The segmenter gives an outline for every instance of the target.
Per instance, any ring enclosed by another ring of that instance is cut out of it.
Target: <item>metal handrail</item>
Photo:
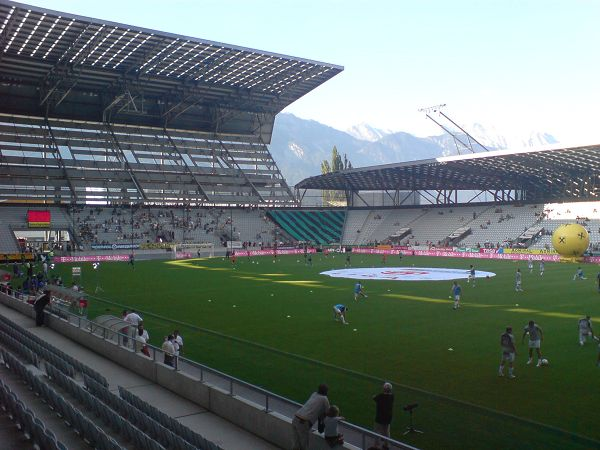
[[[173,360],[174,364],[173,369],[185,373],[187,372],[181,368],[186,365],[200,371],[199,378],[203,384],[212,384],[216,387],[228,391],[229,395],[238,397],[262,407],[265,413],[276,412],[290,419],[301,404],[208,366],[180,356],[174,356]],[[131,349],[138,353],[135,338],[92,321],[67,311],[61,311],[60,315],[52,311],[46,311],[46,313],[88,332],[104,340],[108,340],[123,348]],[[339,426],[346,442],[356,447],[364,449],[378,441],[387,443],[389,449],[408,450],[418,450],[417,448],[393,439],[387,438],[372,431],[346,421],[340,421]],[[160,360],[156,358],[165,352],[162,349],[150,344],[146,344],[151,354],[150,358],[155,362]],[[249,398],[239,392],[240,388],[248,390],[263,397],[261,402],[257,402],[255,398]],[[207,373],[220,379],[222,385],[228,387],[226,389],[205,380]],[[273,408],[273,400],[280,402],[280,408]],[[6,294],[12,298],[23,303],[28,303],[12,295]],[[236,394],[234,387],[239,387]],[[107,338],[107,335],[117,339]],[[149,358],[143,354],[139,356]],[[289,411],[293,411],[290,415]]]

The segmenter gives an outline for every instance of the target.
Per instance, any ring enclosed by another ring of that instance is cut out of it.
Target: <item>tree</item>
[[[342,158],[336,146],[333,146],[331,157],[331,162],[327,160],[322,161],[321,166],[321,172],[324,174],[335,172],[352,168],[351,162],[348,159],[345,153],[342,160]],[[338,204],[344,201],[344,194],[342,191],[330,190],[322,190],[322,194],[323,204],[326,205]]]

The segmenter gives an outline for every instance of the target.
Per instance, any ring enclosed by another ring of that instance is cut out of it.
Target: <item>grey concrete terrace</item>
[[[45,340],[56,347],[102,374],[109,381],[109,389],[118,395],[117,386],[122,386],[131,392],[221,447],[234,450],[266,450],[279,448],[265,441],[192,402],[93,352],[47,327],[36,327],[32,319],[0,304],[0,314]],[[69,448],[87,448],[85,443],[68,436],[69,430],[60,432],[57,429],[56,434],[59,439],[64,439]],[[41,404],[25,401],[38,417],[48,422],[48,426],[56,425],[48,413],[44,411]],[[10,427],[2,427],[0,433],[6,432],[9,436],[12,432]],[[0,374],[6,382],[8,372],[2,370]],[[8,442],[20,441],[13,436]],[[74,446],[78,441],[81,447]],[[29,448],[25,445],[17,448]],[[15,391],[19,396],[23,393]]]

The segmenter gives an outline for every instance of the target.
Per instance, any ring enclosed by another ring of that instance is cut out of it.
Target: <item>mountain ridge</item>
[[[341,155],[346,154],[354,167],[361,167],[426,159],[457,154],[457,148],[453,137],[447,134],[425,137],[418,137],[404,131],[392,132],[363,123],[343,131],[313,120],[302,119],[288,113],[281,113],[276,116],[273,134],[269,149],[288,184],[293,186],[304,178],[321,174],[321,161],[330,159],[332,149],[335,145]],[[472,135],[490,150],[523,147],[529,147],[559,143],[552,134],[545,132],[531,132],[524,135],[504,136],[493,127],[487,128],[480,124],[474,124]],[[474,143],[473,148],[476,152],[485,150]],[[466,143],[466,136],[458,137]],[[462,148],[461,153],[471,151]]]

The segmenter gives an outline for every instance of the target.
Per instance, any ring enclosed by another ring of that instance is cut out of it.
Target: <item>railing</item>
[[[207,366],[177,355],[173,360],[173,366],[174,370],[183,372],[223,391],[252,403],[263,409],[265,413],[276,413],[291,420],[301,404],[256,386]],[[138,344],[132,337],[83,317],[62,310],[57,313],[51,310],[46,313],[66,321],[70,324],[101,339],[111,342],[119,346],[139,353]],[[389,449],[408,450],[419,450],[410,445],[385,437],[366,429],[348,422],[342,421],[339,425],[340,432],[344,435],[345,442],[357,448],[366,449],[378,441],[387,443]],[[164,361],[165,352],[160,348],[147,344],[151,358],[155,363]],[[12,295],[8,294],[12,299],[25,303],[25,301]],[[140,353],[140,357],[148,357]]]

